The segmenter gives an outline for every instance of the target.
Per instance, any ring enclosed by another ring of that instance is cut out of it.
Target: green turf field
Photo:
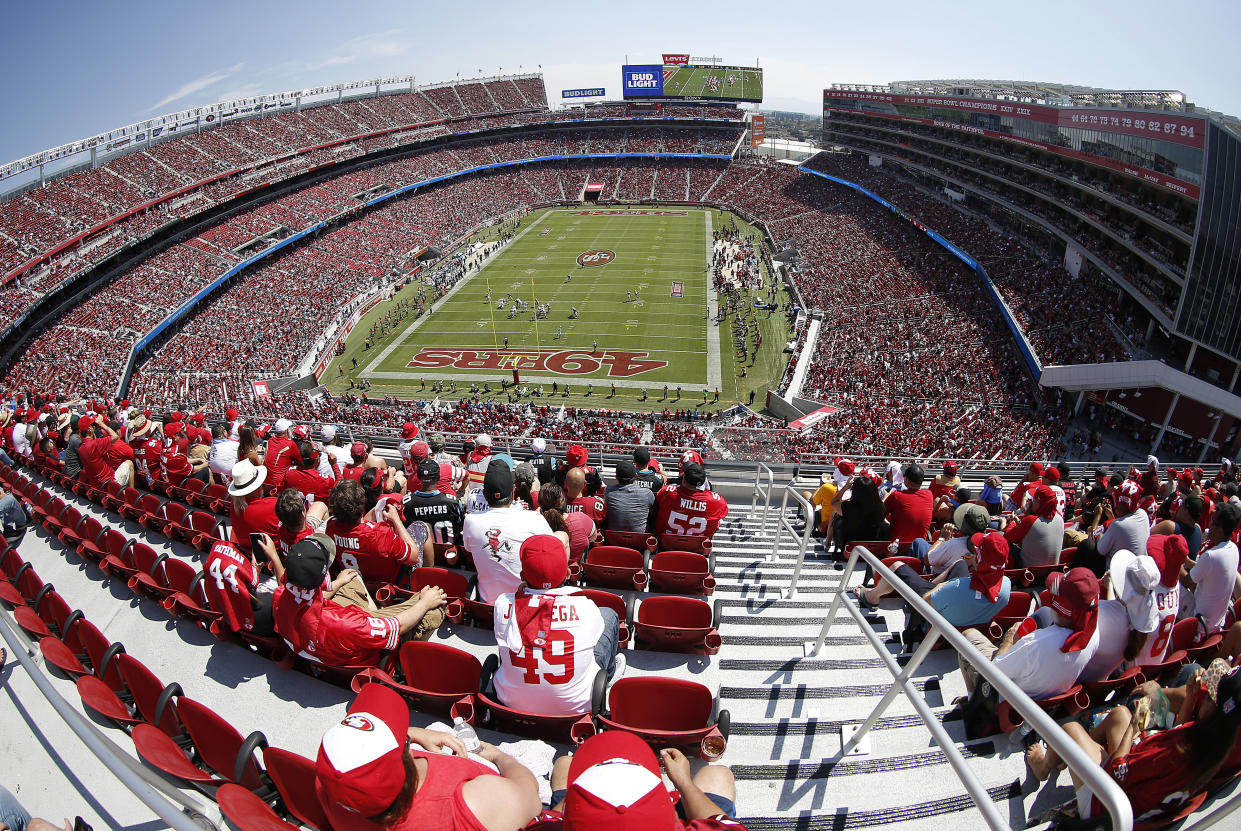
[[[581,406],[589,391],[592,405],[636,410],[702,404],[705,390],[710,408],[730,406],[755,389],[777,384],[788,358],[779,351],[788,334],[783,315],[761,316],[764,345],[752,364],[736,354],[729,319],[717,324],[714,292],[709,292],[707,274],[713,227],[736,220],[716,210],[689,208],[583,206],[542,210],[523,217],[515,239],[496,253],[482,270],[460,283],[427,314],[408,318],[367,349],[364,343],[372,325],[392,304],[382,303],[357,325],[344,353],[323,377],[334,393],[348,390],[350,380],[367,379],[373,396],[430,399],[435,381],[455,378],[458,398],[470,396],[470,385],[487,383],[498,397],[500,380],[512,381],[515,368],[523,385],[541,388],[545,400],[555,382],[560,401],[567,383],[570,403]],[[533,321],[535,299],[552,307],[546,316]],[[515,314],[509,296],[530,306]],[[396,300],[417,290],[407,287]]]
[[[666,97],[718,98],[761,102],[763,98],[762,70],[733,70],[709,67],[682,67],[665,69],[663,92]],[[714,89],[711,84],[712,78],[717,82]],[[731,77],[733,83],[727,83]]]

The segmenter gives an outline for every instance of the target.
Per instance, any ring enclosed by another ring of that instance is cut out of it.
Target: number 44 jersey
[[[714,535],[722,519],[728,515],[728,505],[725,499],[713,491],[697,490],[681,485],[667,485],[656,494],[656,532],[709,538]]]
[[[604,623],[598,607],[587,597],[568,587],[539,592],[500,595],[495,602],[494,626],[501,663],[495,677],[496,692],[501,703],[514,708],[547,715],[568,715],[590,712],[594,679],[599,669],[594,658],[594,648],[603,633]],[[555,596],[546,647],[525,647],[515,652],[506,647],[506,630],[515,624],[515,603],[536,603],[544,595]]]
[[[255,615],[250,599],[252,590],[256,588],[258,581],[256,572],[250,559],[230,542],[221,540],[213,545],[205,564],[204,590],[211,608],[221,611],[226,627],[233,632],[253,630]]]

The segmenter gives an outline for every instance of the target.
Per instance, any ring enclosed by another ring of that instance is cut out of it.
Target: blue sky
[[[7,0],[0,40],[0,61],[6,88],[0,160],[8,160],[166,112],[241,96],[386,75],[414,74],[421,82],[542,68],[553,104],[562,88],[600,86],[617,95],[620,63],[657,61],[663,51],[719,56],[731,64],[758,62],[765,68],[766,108],[814,112],[824,86],[832,82],[877,83],[905,79],[984,78],[1053,81],[1114,88],[1177,88],[1199,105],[1241,116],[1241,2],[1061,2],[888,2],[740,3],[723,1],[666,3],[508,2],[438,3],[394,2],[211,2],[35,3]]]

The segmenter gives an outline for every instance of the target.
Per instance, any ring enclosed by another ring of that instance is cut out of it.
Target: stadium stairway
[[[862,721],[887,690],[892,678],[850,618],[840,615],[820,656],[804,658],[804,643],[814,639],[843,576],[818,545],[808,553],[796,595],[785,598],[797,556],[796,541],[785,532],[774,561],[766,561],[775,541],[774,515],[760,533],[760,518],[736,501],[714,540],[717,586],[712,599],[721,601],[723,648],[713,657],[630,650],[628,675],[657,673],[695,680],[717,691],[733,722],[725,761],[737,775],[738,813],[749,829],[845,829],[883,825],[913,829],[986,827],[963,786],[906,698],[898,696],[869,736],[864,753],[840,759],[841,728]],[[169,614],[152,600],[140,598],[35,526],[18,549],[40,574],[113,641],[122,643],[166,684],[177,681],[188,696],[213,708],[244,734],[261,729],[270,744],[314,758],[321,735],[353,697],[349,691],[275,664]],[[12,658],[3,673],[6,695],[0,697],[2,780],[34,814],[53,818],[79,813],[97,828],[139,828],[151,831],[163,825],[91,755],[54,712]],[[959,719],[943,723],[1015,829],[1073,795],[1066,774],[1059,787],[1043,789],[1038,798],[1017,746],[1004,736],[966,743]],[[934,652],[916,674],[916,684],[941,719],[963,687],[952,651]],[[38,478],[82,511],[164,552],[202,565],[199,552],[116,517]],[[443,626],[436,638],[483,657],[495,649],[490,632],[468,626]],[[902,614],[889,602],[871,617],[880,633],[900,631]],[[48,671],[58,692],[76,709],[83,708],[72,684]],[[104,729],[117,745],[132,754],[132,743],[117,729]],[[481,730],[484,739],[501,743],[513,737]],[[219,817],[210,801],[196,794],[208,817]],[[415,724],[426,725],[435,719],[415,712]]]

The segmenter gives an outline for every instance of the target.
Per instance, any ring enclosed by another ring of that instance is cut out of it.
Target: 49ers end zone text
[[[413,369],[435,369],[451,367],[464,370],[488,370],[542,372],[573,376],[595,374],[606,364],[606,377],[626,378],[667,367],[668,361],[648,358],[649,352],[604,350],[594,353],[581,349],[515,349],[499,351],[492,349],[463,349],[426,347],[412,357],[406,367]]]

